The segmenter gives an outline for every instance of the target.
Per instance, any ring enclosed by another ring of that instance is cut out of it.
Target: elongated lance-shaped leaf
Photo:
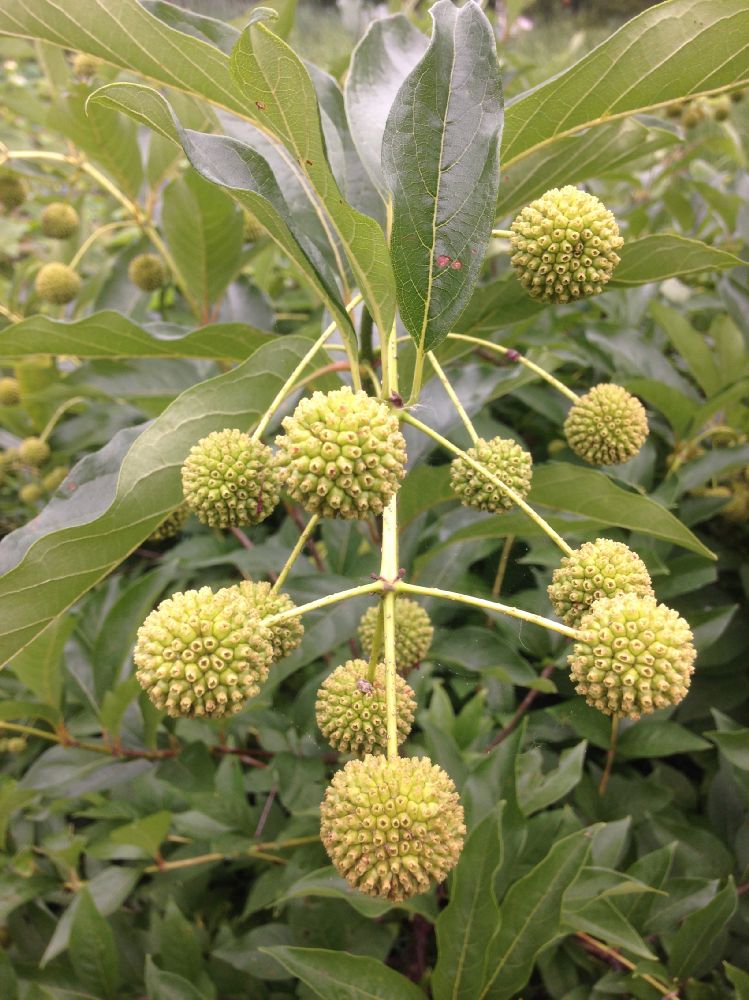
[[[343,335],[353,347],[357,342],[350,319],[338,297],[333,278],[315,245],[295,226],[293,218],[267,161],[247,144],[235,139],[182,128],[169,102],[152,88],[137,84],[115,83],[103,87],[93,93],[88,101],[119,110],[181,146],[192,166],[205,179],[226,189],[238,203],[250,210],[267,230],[270,237],[284,250],[319,294],[335,318]]]
[[[280,139],[301,169],[322,202],[332,230],[331,239],[340,241],[369,311],[380,330],[390,330],[395,314],[395,287],[388,249],[382,229],[375,220],[356,211],[345,202],[328,162],[322,130],[319,105],[314,85],[304,64],[289,46],[263,23],[251,23],[242,34],[232,53],[231,66],[236,82],[253,106],[262,125]]]
[[[428,50],[400,88],[387,121],[382,148],[382,165],[392,197],[393,218],[391,248],[400,313],[405,326],[420,350],[430,350],[439,345],[465,307],[475,286],[488,244],[499,182],[499,143],[503,114],[500,75],[493,32],[479,5],[471,1],[459,10],[450,0],[440,0],[430,11],[435,26]]]

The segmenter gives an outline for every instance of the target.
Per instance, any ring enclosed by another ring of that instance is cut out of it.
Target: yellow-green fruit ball
[[[52,493],[56,491],[65,479],[69,472],[68,466],[58,466],[45,475],[43,479],[43,487],[47,492]]]
[[[38,483],[32,482],[24,485],[19,489],[18,496],[21,502],[30,505],[36,504],[43,497],[43,487]]]
[[[62,202],[53,202],[45,207],[41,215],[40,223],[43,234],[49,238],[60,239],[67,239],[74,234],[79,225],[79,215],[72,205]]]
[[[398,419],[385,404],[361,391],[353,392],[348,386],[325,394],[319,391],[300,401],[293,415],[284,419],[283,426],[286,434],[277,438],[279,468],[286,490],[311,513],[349,519],[381,514],[390,497],[396,492],[405,473],[405,440],[400,432]]]
[[[721,95],[712,102],[712,109],[713,115],[716,121],[725,121],[730,117],[732,103],[731,98],[727,95]]]
[[[247,601],[253,610],[263,619],[294,609],[296,605],[287,594],[272,591],[271,585],[266,582],[243,581],[235,587]],[[300,616],[294,616],[274,624],[268,625],[273,651],[273,662],[281,660],[295,650],[301,643],[304,633],[304,628]]]
[[[4,377],[0,379],[0,406],[14,406],[18,404],[21,398],[20,385],[19,381],[13,377]]]
[[[0,174],[0,203],[5,211],[9,212],[18,207],[26,200],[27,192],[27,186],[23,179],[19,176],[10,172],[4,172]]]
[[[18,451],[19,458],[22,463],[34,467],[39,467],[49,458],[51,451],[48,444],[38,437],[29,437],[21,442]]]
[[[368,680],[369,666],[366,660],[356,659],[345,662],[334,670],[323,682],[318,692],[316,704],[316,716],[319,729],[332,748],[340,752],[358,754],[384,753],[387,749],[386,667],[381,663],[376,668],[374,681]],[[399,745],[406,739],[412,728],[416,703],[413,690],[400,676],[396,675],[396,706],[397,736]]]
[[[244,211],[244,238],[246,242],[254,242],[262,238],[266,232],[265,228],[251,212]]]
[[[434,629],[428,614],[416,601],[398,596],[395,603],[395,631],[396,665],[400,672],[405,673],[424,659],[430,649],[434,635]],[[379,617],[379,605],[374,605],[367,610],[361,619],[358,628],[358,634],[364,654],[368,659],[371,655]],[[384,647],[380,646],[380,655],[384,657]]]
[[[165,518],[149,536],[147,541],[156,543],[172,539],[180,534],[185,523],[189,517],[190,511],[186,504],[182,504]]]
[[[143,291],[148,292],[156,291],[164,285],[166,280],[166,272],[161,258],[154,254],[145,253],[137,256],[132,259],[128,267],[128,276],[131,282]]]
[[[335,774],[321,805],[321,839],[336,869],[353,887],[368,895],[397,902],[426,891],[435,883],[441,883],[458,861],[465,837],[464,813],[454,784],[445,772],[426,758],[396,758],[390,761],[384,755],[368,755],[362,760],[353,760]]]
[[[615,218],[599,199],[572,186],[552,189],[523,209],[512,224],[512,264],[520,281],[532,297],[544,302],[560,304],[601,293],[620,260],[617,251],[623,244]]]
[[[467,452],[468,456],[484,467],[524,500],[530,490],[532,471],[532,456],[513,440],[497,437],[489,441],[480,439]],[[463,505],[494,513],[502,513],[512,509],[514,502],[507,493],[459,456],[451,462],[450,473],[451,486]]]
[[[97,73],[102,61],[98,58],[84,53],[77,53],[73,59],[72,64],[72,72],[78,79],[87,80],[93,77]]]
[[[147,618],[138,631],[134,655],[137,679],[155,706],[173,716],[217,718],[240,711],[248,699],[254,697],[267,677],[273,654],[269,632],[241,595],[232,590],[221,590],[216,593],[206,588],[177,593],[160,604]]]
[[[35,281],[35,289],[40,298],[49,303],[57,305],[63,305],[72,301],[79,294],[81,283],[80,278],[72,268],[57,262],[44,265],[37,274]]]
[[[685,128],[690,129],[695,127],[705,120],[706,114],[706,110],[704,106],[695,101],[687,103],[682,113],[681,122]]]
[[[582,619],[580,627],[581,635],[568,659],[573,683],[589,704],[608,715],[626,716],[633,719],[680,702],[687,695],[696,656],[692,633],[687,622],[674,610],[656,602],[655,598],[630,593],[596,601]]]
[[[562,559],[560,567],[554,571],[548,592],[555,614],[566,624],[574,628],[579,626],[582,617],[598,599],[632,593],[639,597],[653,596],[651,579],[643,560],[625,544],[600,537],[593,542],[587,542]]]
[[[237,429],[228,429],[208,435],[193,446],[182,468],[182,482],[185,501],[201,522],[214,527],[225,528],[258,524],[270,515],[280,500],[280,484],[271,449]]]
[[[564,424],[564,432],[570,448],[580,457],[593,465],[612,465],[624,463],[634,457],[640,450],[648,435],[649,430],[646,411],[639,400],[622,387],[611,383],[603,383],[594,387],[571,407]]]

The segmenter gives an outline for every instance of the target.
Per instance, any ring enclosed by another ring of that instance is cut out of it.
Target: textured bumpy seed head
[[[531,296],[544,302],[563,303],[601,293],[620,259],[616,251],[623,245],[615,218],[599,199],[572,186],[552,189],[522,210],[512,225],[512,264],[521,282]]]
[[[532,456],[513,440],[497,437],[487,442],[481,438],[467,452],[468,456],[481,464],[523,499],[527,496],[531,486]],[[501,513],[513,508],[513,502],[507,494],[459,456],[451,464],[450,472],[452,489],[460,499],[463,505],[494,513]]]
[[[202,717],[219,717],[240,711],[247,700],[256,695],[267,676],[272,657],[272,648],[268,630],[236,590],[221,590],[214,594],[208,587],[174,594],[149,615],[138,631],[134,657],[137,678],[155,706],[173,716]]]
[[[164,265],[160,257],[154,254],[144,253],[133,258],[128,267],[128,276],[131,282],[143,291],[148,292],[156,291],[164,285],[166,278]]]
[[[248,242],[254,242],[260,239],[265,235],[266,231],[264,227],[252,213],[244,211],[244,239]]]
[[[74,56],[72,63],[72,69],[73,73],[78,79],[87,80],[93,77],[97,72],[101,64],[101,60],[96,57],[83,53],[79,53]]]
[[[577,692],[585,696],[587,703],[609,715],[627,716],[633,719],[680,702],[688,691],[696,655],[688,623],[675,612],[649,596],[643,597],[630,593],[596,601],[581,620],[581,635],[568,659]]]
[[[263,619],[294,609],[296,605],[286,593],[273,593],[270,583],[264,582],[243,581],[234,588],[247,600],[253,610]],[[277,662],[287,656],[300,645],[304,634],[304,627],[299,615],[267,626],[273,648],[273,661]]]
[[[426,758],[398,758],[391,760],[382,755],[367,755],[364,759],[351,761],[334,776],[321,805],[321,839],[336,869],[355,888],[371,896],[398,901],[428,890],[432,884],[442,882],[457,862],[463,846],[465,831],[463,810],[453,782],[445,772]]]
[[[35,281],[35,290],[41,299],[51,304],[62,305],[69,303],[76,297],[80,290],[81,280],[75,271],[67,265],[55,262],[44,265],[37,274]]]
[[[21,397],[19,380],[11,376],[0,378],[0,406],[16,406],[20,401]]]
[[[397,597],[395,604],[395,630],[396,666],[401,673],[405,673],[420,662],[427,654],[433,641],[434,629],[428,614],[417,602],[407,598]],[[360,620],[358,634],[366,658],[371,656],[379,615],[379,605],[374,605],[367,610]],[[380,655],[384,657],[384,650],[381,646]]]
[[[179,535],[190,514],[190,509],[186,504],[182,504],[165,518],[149,536],[147,541],[157,543],[171,539]]]
[[[578,627],[583,616],[598,599],[632,593],[639,597],[654,596],[650,576],[643,560],[625,544],[607,539],[600,538],[593,542],[587,542],[562,559],[561,566],[554,571],[548,593],[556,615],[566,624],[574,628]]]
[[[0,204],[4,210],[9,212],[18,207],[26,200],[27,192],[27,187],[23,179],[19,176],[11,172],[2,172],[0,175]]]
[[[19,458],[22,463],[34,467],[39,467],[49,458],[51,451],[48,444],[38,437],[29,437],[21,442],[18,451]]]
[[[356,659],[348,661],[334,670],[323,682],[318,692],[316,704],[316,718],[321,732],[333,749],[341,752],[361,754],[384,753],[387,748],[386,668],[384,664],[377,665],[374,682],[368,680],[369,665],[366,660]],[[400,676],[396,676],[396,710],[398,741],[399,745],[406,739],[412,728],[416,704],[413,690]]]
[[[646,411],[639,400],[622,387],[611,383],[604,383],[596,386],[583,396],[571,407],[564,424],[564,432],[570,448],[580,457],[593,465],[613,465],[623,463],[634,457],[639,451],[647,437],[649,431]]]
[[[286,434],[277,438],[278,462],[284,484],[290,495],[310,512],[329,517],[365,518],[371,514],[380,515],[404,476],[405,442],[400,432],[397,418],[386,405],[360,391],[355,393],[347,387],[328,393],[316,392],[299,403],[293,415],[284,419],[283,426]]]
[[[270,448],[237,429],[228,429],[210,434],[193,446],[182,468],[182,483],[186,502],[202,523],[223,528],[257,524],[269,516],[280,500],[279,478]]]
[[[46,206],[41,214],[40,223],[43,234],[49,238],[60,239],[67,239],[75,233],[79,224],[79,217],[75,208],[69,204],[62,202],[53,202]]]
[[[43,488],[41,484],[33,482],[24,485],[19,489],[18,496],[21,502],[30,505],[37,503],[43,497]]]

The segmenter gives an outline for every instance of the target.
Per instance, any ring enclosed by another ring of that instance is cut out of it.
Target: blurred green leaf
[[[303,982],[318,996],[326,1000],[388,1000],[423,1000],[423,993],[409,980],[372,958],[355,956],[333,951],[282,946],[260,948],[265,953],[272,956],[286,968],[290,974]]]
[[[703,751],[709,749],[709,744],[685,727],[673,721],[655,719],[636,722],[629,726],[620,734],[616,752],[626,759],[655,758],[673,754]]]
[[[670,948],[669,957],[669,969],[674,977],[681,980],[691,975],[697,975],[706,970],[705,958],[708,958],[707,969],[711,964],[709,950],[716,937],[726,931],[727,925],[737,908],[737,897],[733,879],[729,877],[727,884],[707,905],[686,917],[676,934]]]
[[[112,844],[132,845],[136,846],[146,855],[150,857],[156,857],[171,825],[172,817],[171,812],[163,810],[148,816],[144,817],[116,829],[110,833],[109,838]]]
[[[71,617],[56,619],[31,643],[12,660],[10,665],[19,680],[45,704],[59,711],[61,701],[63,681],[62,674],[62,657],[65,644],[75,625],[75,619]]]
[[[72,924],[69,945],[71,962],[80,986],[96,995],[108,998],[116,998],[120,979],[118,955],[113,933],[106,920],[99,912],[89,891],[84,888],[78,895],[78,903]]]

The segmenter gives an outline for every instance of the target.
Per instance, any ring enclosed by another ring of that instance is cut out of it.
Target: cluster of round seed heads
[[[166,271],[162,259],[155,254],[145,253],[133,258],[128,267],[128,276],[131,282],[143,291],[148,292],[156,291],[164,285],[166,280]]]
[[[181,532],[189,516],[190,511],[186,504],[182,504],[168,515],[157,527],[151,534],[148,539],[149,542],[160,542],[169,540],[178,536]]]
[[[638,399],[622,387],[611,383],[604,383],[596,386],[572,405],[564,424],[564,432],[570,448],[580,457],[593,465],[615,465],[628,461],[638,453],[647,437],[649,431],[646,411]]]
[[[207,586],[201,589],[174,594],[149,615],[138,631],[134,657],[137,678],[155,706],[173,716],[202,717],[219,717],[240,711],[248,699],[256,695],[267,677],[273,653],[269,632],[244,598],[234,590],[221,590],[214,594]]]
[[[62,305],[69,303],[78,295],[81,285],[81,280],[77,273],[70,267],[61,263],[54,262],[46,264],[38,271],[35,281],[35,290],[42,300],[51,304]]]
[[[271,585],[267,582],[243,581],[234,588],[247,600],[252,609],[264,620],[295,608],[295,604],[287,594],[273,591]],[[304,627],[300,616],[294,616],[267,626],[273,648],[273,661],[277,662],[287,656],[299,646],[304,634]]]
[[[416,601],[398,596],[395,603],[395,630],[396,664],[398,671],[405,673],[420,663],[428,653],[434,637],[434,629],[428,614]],[[358,627],[358,634],[365,657],[371,657],[379,616],[379,604],[369,607],[362,617]],[[380,656],[384,655],[384,648],[380,646]]]
[[[185,501],[201,522],[214,527],[226,528],[260,523],[272,513],[280,498],[280,484],[271,449],[237,429],[227,429],[210,434],[193,446],[182,468],[182,482]]]
[[[386,667],[381,663],[376,667],[374,680],[368,680],[369,666],[366,660],[356,659],[345,662],[334,670],[323,682],[318,692],[316,704],[316,718],[321,732],[333,749],[346,753],[364,754],[385,753],[387,746]],[[400,676],[396,676],[396,709],[398,745],[406,739],[412,728],[416,704],[413,690]]]
[[[290,495],[312,513],[349,519],[381,514],[387,502],[397,489],[405,473],[405,444],[397,418],[386,405],[360,391],[355,393],[348,386],[327,394],[316,392],[300,401],[293,415],[283,420],[284,435],[277,438],[278,460],[284,484]]]
[[[49,238],[64,240],[73,235],[79,226],[79,217],[75,208],[70,204],[63,202],[53,202],[46,206],[42,212],[40,222],[42,233]]]
[[[397,758],[389,760],[383,755],[368,755],[362,760],[353,760],[334,775],[321,806],[321,835],[323,843],[336,869],[355,888],[369,895],[397,902],[428,890],[432,884],[442,882],[457,862],[462,849],[465,833],[463,810],[453,782],[443,770],[424,758]]]
[[[480,464],[523,499],[527,496],[530,489],[532,472],[532,456],[513,440],[497,437],[489,441],[479,439],[474,446],[467,451],[467,455]],[[514,503],[507,493],[468,463],[461,455],[453,460],[450,467],[451,486],[463,505],[484,511],[499,513],[512,509]]]
[[[567,625],[574,628],[579,626],[581,619],[594,602],[604,597],[613,597],[630,592],[640,597],[653,596],[651,579],[643,560],[625,544],[607,539],[600,538],[593,542],[587,542],[562,559],[560,566],[554,571],[548,593],[555,613]]]
[[[680,702],[688,692],[696,656],[689,625],[678,613],[648,596],[640,597],[631,593],[596,601],[582,619],[580,627],[581,635],[568,659],[577,692],[591,705],[608,715],[626,716],[633,719]]]
[[[559,189],[552,189],[523,209],[512,224],[512,264],[521,282],[531,296],[548,303],[564,303],[600,293],[620,260],[617,251],[623,244],[615,218],[596,197],[570,186]]]

